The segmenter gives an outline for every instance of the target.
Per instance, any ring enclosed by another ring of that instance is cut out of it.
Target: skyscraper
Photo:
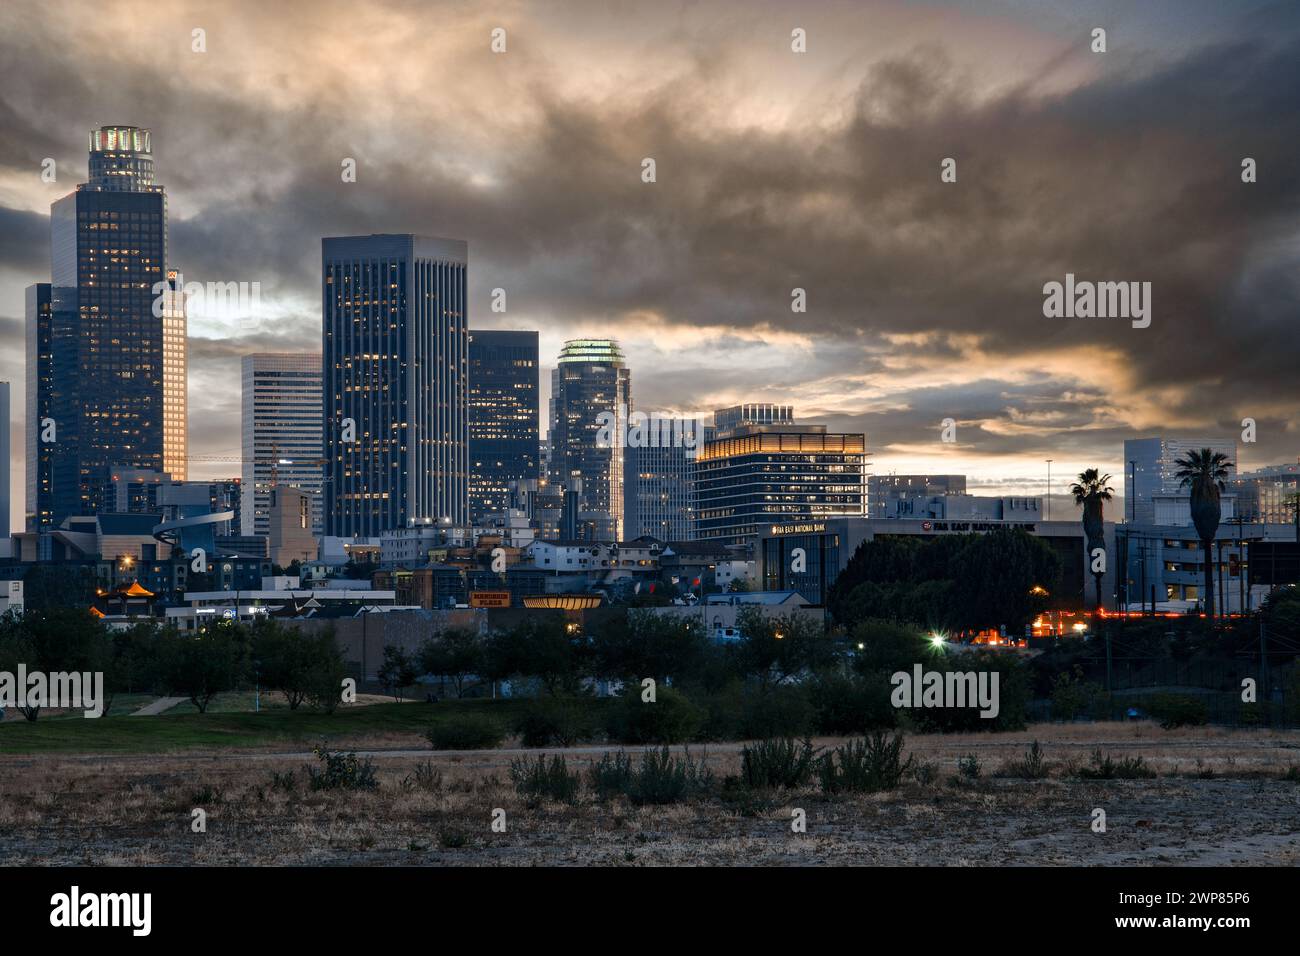
[[[1190,504],[1190,490],[1176,478],[1177,460],[1187,453],[1205,448],[1225,454],[1233,465],[1229,470],[1230,479],[1236,475],[1236,443],[1234,439],[1152,437],[1146,439],[1126,440],[1124,444],[1124,460],[1125,520],[1142,524],[1184,526],[1191,523]],[[1233,514],[1232,506],[1235,496],[1230,493],[1224,496],[1224,514],[1227,518]]]
[[[539,478],[539,366],[538,333],[534,331],[469,331],[468,411],[469,415],[469,495],[470,521],[476,524],[507,509],[511,482]]]
[[[47,282],[29,286],[26,290],[26,347],[25,438],[26,453],[25,474],[25,531],[38,532],[50,528],[53,517],[53,443],[44,440],[51,437],[46,424],[52,421],[51,411],[54,400],[53,360],[51,339],[52,321],[52,288]]]
[[[552,375],[550,429],[551,465],[552,477],[567,487],[581,480],[582,510],[608,515],[615,536],[623,538],[623,440],[631,407],[630,372],[617,342],[609,339],[566,341]]]
[[[788,406],[745,405],[715,412],[716,434],[705,442],[697,461],[698,538],[720,540],[728,544],[752,544],[761,530],[777,525],[811,523],[812,519],[865,515],[867,501],[865,475],[867,459],[863,434],[828,434],[822,425],[797,425]]]
[[[467,321],[467,247],[464,241],[390,234],[322,239],[324,441],[325,445],[325,534],[344,537],[376,536],[383,531],[443,519],[463,525],[468,516]]]
[[[648,535],[664,541],[683,541],[695,539],[696,457],[703,444],[703,425],[697,419],[655,416],[649,421],[658,423],[657,427],[646,429],[641,441],[636,441],[636,424],[629,425],[629,439],[624,456],[624,539],[629,540]]]
[[[870,476],[867,481],[868,493],[868,517],[883,518],[892,514],[897,501],[920,495],[931,496],[965,495],[967,484],[965,475],[908,475],[888,474]]]
[[[188,476],[187,360],[187,301],[178,269],[168,268],[162,295],[161,307],[163,350],[163,469],[175,481],[186,481]]]
[[[50,458],[49,523],[57,525],[66,516],[102,512],[101,495],[114,466],[164,470],[164,324],[162,304],[166,258],[166,198],[162,187],[154,183],[150,131],[134,127],[109,125],[90,133],[89,180],[51,206],[51,271],[48,369],[42,367],[41,330],[36,328],[36,352],[29,351],[28,381],[50,393],[36,396],[36,407],[48,409]],[[40,498],[40,464],[38,460],[36,498]],[[39,314],[41,293],[38,285],[34,303]]]
[[[322,533],[322,492],[323,460],[322,367],[320,353],[259,353],[242,357],[241,433],[242,437],[242,535],[265,535],[269,533],[272,485],[300,488],[308,496],[311,507],[311,531],[318,536]]]

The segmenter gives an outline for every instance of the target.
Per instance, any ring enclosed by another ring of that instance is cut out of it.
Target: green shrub
[[[977,779],[981,776],[982,766],[977,756],[971,753],[969,753],[959,759],[957,763],[957,767],[959,775],[963,780],[972,781]]]
[[[426,732],[426,737],[434,750],[457,750],[490,749],[500,745],[505,736],[502,726],[490,717],[480,714],[458,714],[434,722]]]
[[[674,744],[686,742],[694,738],[704,723],[704,711],[678,691],[665,687],[658,688],[655,702],[644,702],[637,687],[629,686],[623,695],[612,702],[606,713],[606,729],[612,741],[629,744]]]
[[[929,786],[935,783],[939,775],[937,766],[932,762],[924,762],[922,763],[914,763],[911,769],[911,774],[916,781],[923,786]]]
[[[625,752],[607,753],[589,768],[588,781],[598,799],[605,801],[622,794],[634,805],[662,805],[675,803],[701,796],[712,790],[713,777],[703,761],[696,762],[688,752],[679,757],[672,756],[668,747],[643,751],[639,764],[634,766],[632,760]]]
[[[521,796],[533,799],[550,799],[561,802],[576,803],[580,787],[580,776],[578,772],[569,773],[563,755],[552,755],[548,761],[546,755],[539,755],[533,761],[526,757],[510,762],[510,775],[517,793]]]
[[[1084,680],[1082,668],[1075,664],[1074,671],[1058,673],[1053,680],[1050,698],[1051,702],[1051,715],[1054,720],[1073,721],[1076,717],[1089,715],[1101,693],[1101,687],[1095,683]]]
[[[1186,695],[1160,694],[1151,699],[1147,708],[1152,717],[1158,720],[1162,728],[1167,730],[1183,726],[1200,726],[1208,723],[1208,713],[1205,703],[1198,698]]]
[[[1091,765],[1079,768],[1077,773],[1080,778],[1087,779],[1147,779],[1156,777],[1155,771],[1149,767],[1141,756],[1127,757],[1116,762],[1109,754],[1104,754],[1099,748],[1093,751]]]
[[[218,788],[209,785],[205,785],[191,792],[190,801],[196,805],[201,805],[218,804],[222,802],[223,796],[222,791]]]
[[[810,687],[810,699],[814,713],[814,727],[818,734],[839,736],[864,733],[870,730],[895,727],[898,712],[890,703],[890,687],[887,676],[878,673],[856,677],[848,677],[836,674],[823,674]]]
[[[708,741],[734,741],[742,738],[745,694],[743,685],[738,681],[732,681],[720,690],[710,693],[692,691],[689,698],[700,706],[704,714],[703,722],[695,738]]]
[[[983,717],[979,706],[911,708],[907,712],[909,722],[922,732],[996,732],[1021,729],[1025,726],[1031,692],[1029,667],[1017,656],[990,651],[972,651],[953,657],[933,658],[926,668],[947,674],[952,672],[975,673],[978,678],[987,672],[990,689],[993,672],[998,676],[997,698],[998,708],[996,717]]]
[[[440,792],[443,785],[443,778],[442,771],[434,767],[431,762],[426,761],[415,767],[414,774],[404,777],[401,785],[403,789],[408,791],[421,790],[432,792]]]
[[[808,691],[800,686],[779,686],[746,694],[742,701],[740,736],[746,739],[762,739],[780,737],[799,737],[812,731],[815,713]]]
[[[443,848],[452,849],[461,848],[467,845],[469,841],[468,835],[464,831],[454,828],[444,829],[439,832],[439,843]]]
[[[680,757],[673,757],[666,746],[658,750],[650,749],[643,753],[639,767],[632,773],[626,793],[629,801],[636,805],[665,805],[679,802],[706,794],[713,786],[712,774],[702,762],[695,762],[688,752]]]
[[[805,785],[810,780],[815,766],[817,755],[810,740],[806,738],[800,743],[789,737],[763,740],[742,749],[740,779],[744,786],[754,789],[777,788],[793,789]]]
[[[631,758],[621,750],[616,753],[606,753],[597,761],[591,764],[588,773],[589,786],[597,798],[603,802],[617,796],[628,792],[633,776],[633,770]]]
[[[366,791],[378,789],[379,785],[371,758],[360,760],[355,753],[333,752],[318,746],[312,752],[322,763],[322,768],[306,767],[311,790],[328,790],[341,789]]]
[[[271,789],[291,793],[296,789],[297,780],[293,769],[282,773],[273,771],[271,775]]]
[[[913,758],[902,759],[903,738],[901,734],[894,734],[891,739],[884,731],[878,731],[862,740],[851,741],[822,756],[818,762],[818,776],[823,793],[830,795],[845,792],[871,792],[898,788],[906,774],[912,770]]]
[[[555,698],[545,697],[530,701],[513,721],[512,730],[519,735],[522,747],[572,746],[595,736],[595,727],[590,709],[584,700],[572,698]]]
[[[1049,768],[1044,756],[1044,751],[1038,741],[1034,740],[1022,759],[1011,761],[1004,765],[998,772],[999,776],[1033,780],[1038,779],[1046,779],[1049,775]]]

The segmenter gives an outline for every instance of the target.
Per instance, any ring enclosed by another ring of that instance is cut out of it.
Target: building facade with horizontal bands
[[[720,410],[714,421],[727,421],[703,447],[696,459],[697,537],[732,544],[754,544],[767,526],[829,518],[863,517],[867,505],[865,435],[828,433],[822,425],[799,425],[787,420],[777,422],[747,421],[728,410]]]
[[[466,522],[468,511],[467,323],[467,247],[464,241],[388,234],[322,239],[325,527],[327,536],[371,537],[389,529],[430,521]]]

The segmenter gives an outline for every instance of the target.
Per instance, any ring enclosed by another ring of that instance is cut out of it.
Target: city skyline
[[[3,12],[5,56],[24,67],[6,98],[13,133],[1,148],[0,320],[8,343],[22,341],[24,287],[48,279],[49,206],[86,179],[85,130],[112,122],[148,128],[169,201],[169,249],[191,280],[262,283],[262,312],[249,317],[190,312],[190,451],[193,456],[239,454],[239,397],[223,386],[248,352],[306,350],[319,342],[318,244],[322,236],[404,231],[464,237],[476,258],[468,290],[470,327],[541,330],[540,402],[564,339],[609,334],[621,341],[637,380],[637,408],[690,414],[743,401],[787,402],[833,431],[865,432],[873,473],[966,473],[973,491],[1044,493],[1047,458],[1053,458],[1053,514],[1068,514],[1064,490],[1078,470],[1095,465],[1124,483],[1123,440],[1172,433],[1238,439],[1243,416],[1259,422],[1258,443],[1239,445],[1241,471],[1297,460],[1296,339],[1286,322],[1296,306],[1296,182],[1278,173],[1295,132],[1297,22],[1268,4],[1106,12],[1112,48],[1101,57],[1086,48],[1091,22],[1062,4],[995,4],[981,14],[942,4],[944,18],[899,4],[841,5],[753,18],[736,6],[635,14],[641,32],[597,9],[553,13],[525,4],[500,15],[511,41],[503,56],[487,48],[494,16],[455,12],[431,35],[410,8],[372,9],[369,32],[323,26],[296,47],[271,41],[294,7],[240,10],[241,26],[205,9],[207,52],[191,51],[190,25],[122,15],[113,63],[84,56],[95,33],[62,4],[68,31],[57,47],[27,29],[22,2]],[[392,75],[349,60],[342,88],[326,54],[355,39],[377,64],[412,30],[444,56],[419,57],[401,87],[446,86],[436,123],[396,103],[397,121],[350,117],[345,105],[371,97]],[[1043,317],[1041,287],[1066,276],[1153,282],[1153,325]],[[21,349],[5,349],[0,379],[13,382],[12,526],[21,526],[19,467],[26,437]],[[195,461],[191,478],[231,477],[233,467]],[[789,52],[790,27],[808,29],[808,54]],[[326,88],[339,96],[338,110],[306,110]],[[1207,341],[1234,342],[1233,373]],[[1258,161],[1258,182],[1240,183],[1241,157]],[[956,156],[957,182],[940,183],[939,161]],[[356,158],[357,182],[340,181],[339,163]],[[957,442],[940,443],[940,422],[955,419]],[[807,290],[807,312],[790,311],[793,288]],[[657,159],[656,182],[641,182],[641,160]],[[661,71],[643,76],[651,38]],[[44,158],[56,160],[57,181],[40,180]],[[509,296],[504,313],[492,309],[495,288]]]

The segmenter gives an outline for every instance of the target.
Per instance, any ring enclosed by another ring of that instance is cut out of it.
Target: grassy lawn
[[[436,704],[414,701],[350,707],[342,706],[332,716],[305,708],[291,712],[286,706],[266,707],[265,696],[260,714],[241,709],[202,714],[173,712],[151,717],[107,716],[96,719],[48,719],[43,716],[33,723],[22,719],[0,721],[0,754],[71,753],[157,753],[187,750],[280,747],[288,749],[309,749],[323,738],[330,741],[393,737],[388,746],[415,747],[428,746],[422,735],[429,724],[468,712],[488,713],[507,724],[525,700],[491,700],[443,701]],[[231,700],[230,708],[243,708],[243,700]]]

